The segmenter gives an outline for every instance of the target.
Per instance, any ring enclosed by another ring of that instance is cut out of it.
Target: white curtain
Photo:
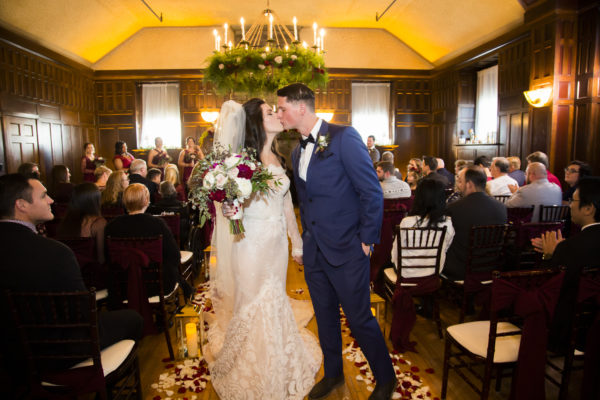
[[[390,126],[390,83],[352,83],[352,125],[359,133],[365,143],[368,136],[374,135],[376,144],[384,145],[393,143]]]
[[[498,67],[497,65],[477,72],[477,97],[476,110],[475,131],[477,138],[483,142],[494,141],[496,136],[498,119]]]
[[[142,91],[142,101],[143,107],[141,137],[138,138],[138,146],[142,148],[150,148],[154,147],[154,141],[155,137],[162,137],[165,147],[181,147],[181,124],[179,98],[179,84],[173,83],[163,84],[143,84]]]

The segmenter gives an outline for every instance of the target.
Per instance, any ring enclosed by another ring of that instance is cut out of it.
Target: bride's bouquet
[[[198,208],[200,215],[200,225],[203,226],[206,221],[211,218],[210,207],[212,202],[228,203],[236,212],[230,219],[230,232],[236,235],[244,232],[242,220],[242,209],[241,204],[255,192],[266,193],[271,187],[268,182],[277,185],[279,181],[274,181],[271,173],[257,160],[253,149],[244,149],[239,153],[233,153],[217,145],[214,151],[208,154],[204,159],[197,163],[188,182],[190,188],[189,199],[194,209]]]

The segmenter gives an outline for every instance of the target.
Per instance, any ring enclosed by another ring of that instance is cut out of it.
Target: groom
[[[378,383],[369,399],[390,399],[396,384],[395,374],[383,336],[370,308],[369,257],[371,246],[379,240],[383,209],[382,191],[365,146],[356,130],[351,127],[329,124],[316,116],[314,92],[305,85],[297,83],[278,90],[278,116],[285,129],[297,129],[303,138],[292,154],[295,181],[301,213],[305,275],[317,319],[319,338],[324,357],[324,378],[314,386],[309,395],[309,399],[322,399],[344,382],[339,305],[341,305],[348,320],[353,334],[366,357]]]

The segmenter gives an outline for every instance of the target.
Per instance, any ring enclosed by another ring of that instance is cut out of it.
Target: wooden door
[[[15,173],[21,163],[28,162],[39,163],[39,159],[37,135],[37,128],[35,119],[6,116],[2,120],[6,155],[7,173]]]

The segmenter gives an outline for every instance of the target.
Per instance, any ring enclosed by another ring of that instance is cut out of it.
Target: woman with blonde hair
[[[180,201],[187,201],[187,195],[185,190],[185,186],[180,182],[179,175],[179,170],[175,164],[168,164],[165,170],[164,177],[164,181],[170,182],[174,186],[177,193],[177,199]]]
[[[106,183],[104,191],[102,191],[101,200],[101,205],[103,209],[118,209],[123,207],[122,200],[123,191],[129,184],[129,178],[122,169],[111,173]]]

